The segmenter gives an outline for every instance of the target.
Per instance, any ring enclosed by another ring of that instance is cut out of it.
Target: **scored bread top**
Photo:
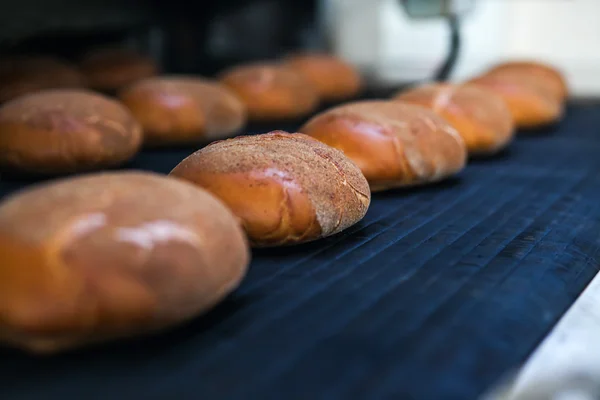
[[[351,103],[333,108],[316,116],[305,124],[300,131],[341,150],[359,166],[371,184],[371,190],[377,190],[438,180],[461,170],[466,162],[466,148],[463,139],[451,125],[430,110],[420,106],[391,101],[373,100]]]
[[[319,237],[330,235],[341,231],[361,219],[365,214],[370,203],[370,192],[368,184],[359,169],[340,152],[302,134],[291,134],[279,131],[267,134],[239,137],[214,143],[195,153],[183,161],[171,173],[198,183],[200,175],[213,176],[215,180],[221,175],[246,175],[251,181],[254,176],[256,185],[260,185],[264,177],[277,181],[282,188],[291,187],[290,192],[300,193],[308,197],[320,229]],[[289,208],[290,203],[281,207]],[[281,210],[282,214],[290,210]]]

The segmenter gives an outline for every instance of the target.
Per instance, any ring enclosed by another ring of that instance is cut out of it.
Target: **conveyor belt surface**
[[[208,315],[170,333],[46,359],[33,358],[11,351],[0,352],[0,399],[286,399],[474,399],[510,370],[522,363],[597,272],[600,255],[600,105],[571,105],[561,126],[519,137],[508,151],[492,159],[475,161],[457,178],[434,186],[375,194],[367,218],[344,233],[305,246],[255,251],[249,275],[238,291]],[[166,173],[192,150],[145,151],[130,166]],[[22,186],[21,182],[0,182],[3,195]]]

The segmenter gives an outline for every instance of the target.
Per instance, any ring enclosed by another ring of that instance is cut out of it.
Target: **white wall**
[[[575,95],[590,96],[600,96],[600,0],[477,0],[475,9],[463,22],[463,49],[453,79],[459,80],[472,76],[493,63],[505,58],[535,58],[553,63],[564,71]],[[338,53],[364,68],[375,72],[379,79],[388,82],[399,82],[430,77],[445,57],[448,44],[447,28],[443,20],[416,21],[408,18],[396,0],[330,0],[331,34]]]

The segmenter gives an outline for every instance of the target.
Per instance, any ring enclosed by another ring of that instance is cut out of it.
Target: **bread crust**
[[[139,124],[122,104],[105,96],[83,90],[65,90],[44,91],[20,97],[7,103],[0,108],[0,165],[31,173],[54,174],[77,172],[119,165],[134,156],[139,149],[142,142],[142,130]]]
[[[412,89],[398,93],[393,99],[400,101],[423,106],[430,109],[452,124],[465,141],[469,153],[473,155],[486,155],[493,154],[506,147],[514,137],[515,128],[511,113],[503,99],[493,92],[474,85],[438,83],[422,85]]]
[[[163,76],[140,81],[128,87],[120,92],[119,98],[143,126],[145,141],[147,145],[183,144],[221,139],[237,132],[243,127],[246,121],[246,112],[245,107],[241,100],[222,84],[205,79],[180,76]]]
[[[337,57],[325,54],[312,53],[308,54],[295,54],[288,57],[284,61],[284,65],[299,73],[314,86],[321,100],[330,102],[343,100],[351,98],[359,94],[362,87],[362,79],[360,73],[351,65]]]
[[[159,69],[155,62],[150,57],[131,51],[125,49],[111,48],[103,48],[91,51],[82,58],[79,65],[81,70],[84,74],[90,87],[97,90],[112,93],[139,80],[158,75]]]
[[[293,134],[277,131],[268,134],[240,137],[214,143],[186,158],[171,172],[171,176],[188,180],[208,190],[224,201],[240,219],[254,247],[263,247],[303,243],[338,233],[362,219],[366,213],[370,203],[370,193],[367,181],[356,166],[340,152],[302,134]]]
[[[219,78],[221,82],[232,90],[242,101],[246,105],[249,120],[259,122],[285,120],[291,120],[305,116],[315,110],[320,102],[315,88],[303,76],[292,70],[283,66],[275,64],[255,63],[230,68],[222,73]]]
[[[489,75],[509,75],[516,74],[531,77],[544,82],[548,89],[559,101],[563,101],[568,97],[569,91],[567,82],[562,72],[553,66],[540,62],[529,60],[515,60],[499,64],[491,68],[487,73]]]
[[[564,113],[564,105],[562,101],[557,99],[551,88],[544,81],[532,75],[527,75],[511,73],[503,73],[501,74],[488,74],[477,77],[469,81],[470,84],[478,85],[496,93],[503,98],[511,112],[516,126],[520,128],[534,128],[555,123],[561,119]]]
[[[245,237],[235,218],[222,203],[206,192],[185,182],[149,173],[135,172],[97,174],[63,180],[26,190],[6,199],[0,206],[0,341],[36,353],[51,353],[96,342],[158,331],[189,319],[209,309],[235,288],[244,276],[249,260],[249,252]]]
[[[373,100],[350,103],[336,107],[317,115],[307,122],[299,131],[340,150],[357,164],[369,182],[372,191],[379,191],[399,187],[411,186],[438,181],[458,173],[466,164],[467,153],[464,141],[451,125],[431,111],[424,107],[392,101]]]

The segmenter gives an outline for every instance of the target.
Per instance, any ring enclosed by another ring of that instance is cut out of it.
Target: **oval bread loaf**
[[[342,100],[356,96],[360,92],[362,85],[362,79],[359,72],[351,65],[340,59],[330,55],[313,53],[315,54],[296,54],[289,57],[284,61],[284,65],[299,73],[314,86],[321,100],[326,101],[337,101]]]
[[[319,102],[317,93],[313,86],[303,76],[288,68],[273,64],[250,64],[231,68],[221,74],[220,81],[232,90],[243,102],[246,106],[250,120],[258,122],[296,119],[304,116],[315,110]]]
[[[116,166],[125,162],[136,154],[142,143],[142,130],[139,124],[122,104],[105,96],[84,90],[69,90],[65,89],[44,91],[20,97],[9,102],[0,107],[0,165],[30,173],[55,174],[77,172]]]
[[[304,135],[277,131],[269,134],[241,137],[214,143],[186,158],[171,172],[171,176],[188,180],[208,190],[224,201],[241,220],[252,244],[257,247],[273,246],[306,242],[338,233],[362,219],[366,213],[370,203],[370,191],[366,180],[357,167],[340,152]]]
[[[145,142],[150,145],[186,144],[202,141],[207,141],[224,138],[240,130],[246,121],[246,112],[244,104],[228,89],[219,83],[198,78],[180,77],[159,77],[142,80],[124,89],[119,96],[121,100],[143,126]]]
[[[397,94],[393,100],[424,106],[430,109],[452,124],[464,140],[470,154],[477,155],[494,153],[506,147],[514,137],[514,125],[510,111],[503,99],[491,91],[472,85],[440,84],[427,84]]]
[[[206,192],[185,182],[149,173],[127,172],[99,174],[62,180],[30,189],[7,198],[0,206],[0,342],[36,353],[52,353],[97,342],[154,332],[185,321],[211,308],[235,288],[244,276],[249,260],[249,251],[244,234],[236,219],[222,203]]]
[[[455,174],[465,167],[467,156],[465,142],[451,125],[431,111],[423,107],[399,102],[374,100],[351,103],[333,108],[314,117],[298,130],[340,150],[358,165],[369,182],[372,192],[393,188],[435,182]]]

